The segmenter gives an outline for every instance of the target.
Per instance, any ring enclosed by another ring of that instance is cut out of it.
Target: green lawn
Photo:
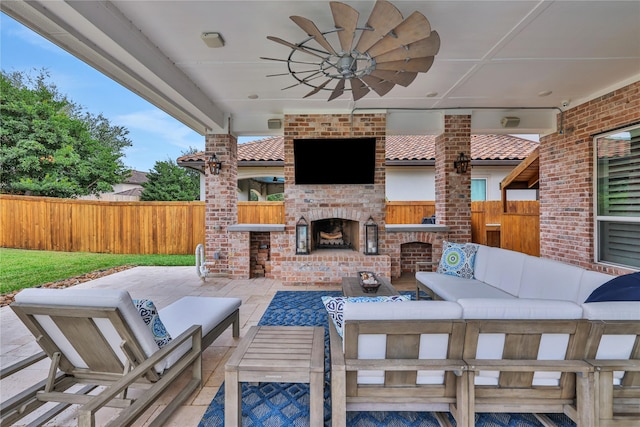
[[[95,271],[124,265],[147,266],[186,266],[195,265],[194,255],[127,255],[72,252],[56,252],[12,249],[0,248],[0,295],[16,290],[70,278]]]

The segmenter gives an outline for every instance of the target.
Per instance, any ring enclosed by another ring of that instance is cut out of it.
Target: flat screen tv
[[[375,172],[376,138],[336,138],[334,139],[293,139],[295,179],[295,185],[330,184],[373,184]]]

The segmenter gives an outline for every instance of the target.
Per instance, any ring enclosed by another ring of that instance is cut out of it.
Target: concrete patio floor
[[[340,290],[340,286],[284,286],[278,281],[267,279],[232,280],[227,278],[208,278],[203,282],[197,275],[195,267],[137,267],[77,285],[83,288],[125,289],[135,298],[149,298],[159,309],[184,296],[239,297],[243,302],[240,309],[241,338],[249,327],[257,324],[276,292],[280,290]],[[174,414],[166,425],[180,427],[197,426],[202,416],[224,380],[224,365],[241,339],[233,337],[229,328],[209,347],[203,351],[203,386],[188,399]],[[0,308],[0,367],[3,368],[41,351],[33,336],[16,317],[9,306]],[[49,369],[49,358],[0,381],[0,402],[5,400],[46,377]],[[145,427],[176,393],[170,388],[134,425]],[[74,405],[44,425],[61,427],[78,425]],[[108,408],[99,412],[96,418],[96,426],[105,425],[118,410]],[[404,277],[392,283],[400,290],[415,290],[413,276]],[[16,425],[27,425],[31,416]]]

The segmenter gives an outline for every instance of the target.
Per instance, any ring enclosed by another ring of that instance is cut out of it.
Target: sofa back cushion
[[[514,295],[518,295],[522,278],[525,259],[530,257],[526,254],[504,249],[489,247],[482,247],[476,258],[476,278],[508,293]]]
[[[579,267],[544,258],[528,256],[525,260],[520,289],[517,297],[524,298],[536,298],[573,301],[577,303],[581,303],[584,301],[578,301],[580,282],[584,270]]]
[[[580,302],[585,302],[592,292],[615,277],[617,276],[614,276],[595,271],[588,270],[584,270],[581,277],[580,282],[577,299]]]

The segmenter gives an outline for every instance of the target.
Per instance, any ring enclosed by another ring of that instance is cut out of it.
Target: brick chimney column
[[[445,115],[444,120],[444,132],[435,138],[435,152],[436,188],[435,195],[437,223],[449,226],[448,239],[455,242],[471,242],[471,177],[470,168],[463,174],[456,173],[453,164],[461,152],[471,159],[470,145],[471,139],[471,115]]]
[[[227,273],[229,268],[229,255],[231,247],[228,231],[228,226],[237,223],[237,140],[235,136],[226,134],[206,135],[205,146],[205,152],[207,159],[214,153],[222,164],[219,174],[215,175],[210,172],[208,165],[205,165],[205,195],[206,199],[205,218],[205,237],[206,259],[210,273]],[[217,252],[219,259],[214,259]]]

